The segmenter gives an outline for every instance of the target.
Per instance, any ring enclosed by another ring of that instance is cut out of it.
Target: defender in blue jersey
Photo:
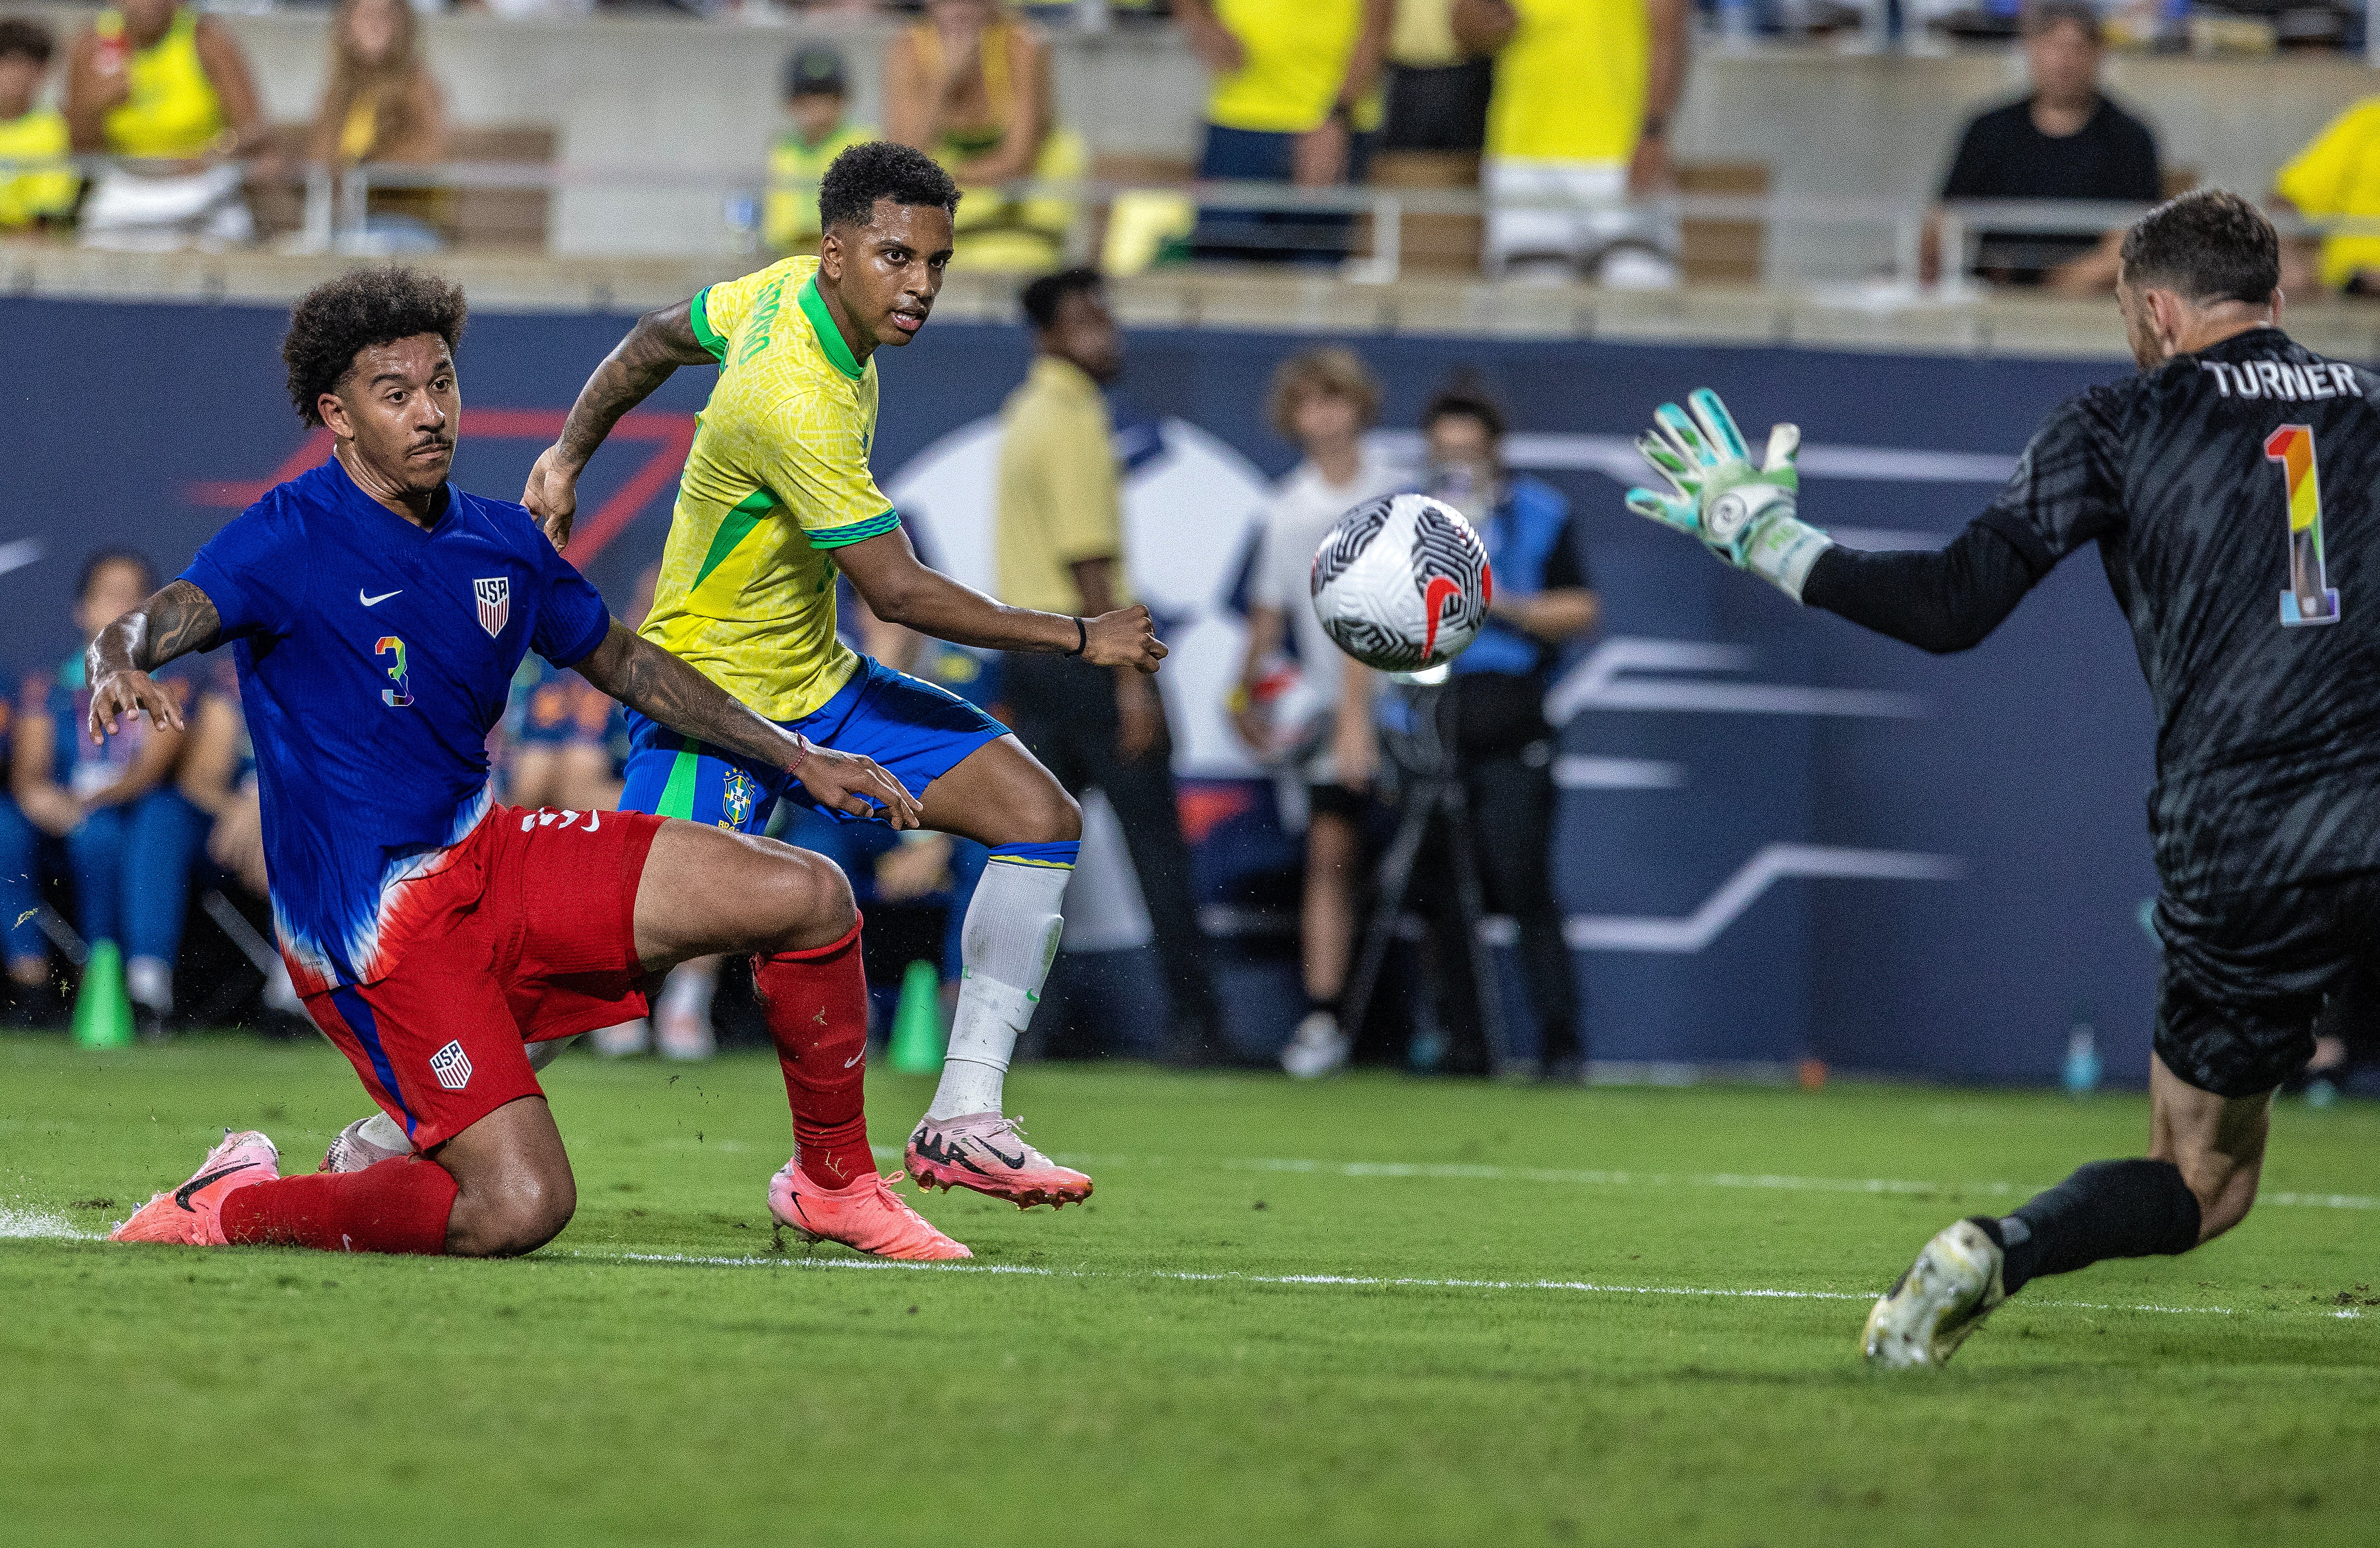
[[[638,814],[515,809],[493,802],[485,747],[520,660],[531,649],[656,720],[795,780],[812,801],[914,827],[918,804],[874,761],[831,752],[760,720],[675,658],[626,631],[517,505],[474,497],[447,483],[461,412],[452,352],[465,320],[461,291],[435,278],[393,268],[346,274],[301,300],[283,349],[298,413],[335,436],[334,460],[273,490],[212,538],[180,577],[105,630],[90,649],[90,733],[96,744],[128,714],[179,730],[179,702],[149,673],[177,656],[232,642],[255,753],[276,931],[305,1006],[418,1151],[358,1171],[278,1178],[276,1150],[260,1132],[230,1134],[183,1188],[158,1195],[116,1230],[116,1240],[492,1255],[533,1251],[563,1228],[576,1203],[570,1166],[525,1048],[644,1013],[646,978],[694,955],[748,949],[782,1047],[800,1030],[802,1058],[785,1062],[790,1089],[848,1091],[849,1116],[839,1124],[796,1126],[796,1144],[855,1157],[845,1187],[795,1190],[788,1226],[906,1258],[967,1255],[898,1201],[875,1173],[856,1109],[867,997],[848,885],[830,863],[770,841]]]

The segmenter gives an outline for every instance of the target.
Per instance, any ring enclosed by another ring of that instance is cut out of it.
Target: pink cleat
[[[327,1173],[358,1172],[386,1159],[401,1158],[412,1154],[412,1147],[397,1126],[383,1114],[377,1114],[351,1122],[332,1140],[318,1171]]]
[[[770,1211],[775,1221],[810,1241],[832,1240],[876,1256],[905,1261],[934,1261],[972,1258],[971,1250],[933,1227],[891,1191],[890,1179],[869,1173],[840,1190],[825,1190],[791,1161],[771,1179],[769,1195]]]
[[[110,1240],[131,1242],[164,1242],[217,1247],[228,1244],[220,1226],[220,1211],[225,1199],[242,1186],[278,1179],[277,1150],[265,1135],[257,1131],[226,1131],[224,1142],[210,1151],[200,1168],[176,1191],[159,1193],[111,1233]]]
[[[1025,1140],[1019,1123],[994,1111],[939,1120],[923,1119],[908,1140],[905,1167],[922,1188],[962,1186],[1017,1204],[1021,1210],[1042,1203],[1057,1207],[1087,1199],[1093,1191],[1093,1180],[1084,1174],[1057,1165]]]

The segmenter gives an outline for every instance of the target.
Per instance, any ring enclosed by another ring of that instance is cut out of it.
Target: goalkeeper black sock
[[[2008,1217],[1977,1217],[1974,1222],[2004,1250],[2003,1283],[2010,1295],[2033,1277],[2071,1272],[2105,1259],[2184,1253],[2198,1245],[2202,1207],[2173,1163],[2146,1158],[2087,1163],[2059,1185],[2033,1198]]]

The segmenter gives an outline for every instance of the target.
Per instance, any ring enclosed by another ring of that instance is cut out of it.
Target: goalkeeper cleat
[[[259,1131],[226,1131],[224,1142],[210,1151],[200,1167],[178,1190],[158,1193],[111,1233],[110,1240],[131,1242],[162,1242],[205,1246],[227,1245],[219,1218],[225,1198],[243,1186],[277,1179],[277,1150],[267,1137]]]
[[[401,1130],[383,1114],[377,1113],[350,1123],[330,1143],[318,1172],[338,1173],[361,1171],[382,1161],[404,1157],[414,1153]]]
[[[1056,1164],[1025,1140],[1019,1123],[994,1111],[939,1120],[923,1119],[910,1138],[904,1161],[909,1173],[923,1189],[963,1187],[1028,1208],[1043,1203],[1058,1207],[1087,1199],[1094,1188],[1088,1176]]]
[[[1876,1301],[1866,1321],[1862,1341],[1864,1357],[1872,1363],[1896,1369],[1943,1364],[1991,1311],[2008,1298],[2002,1283],[2003,1250],[1973,1220],[1960,1220],[1936,1235],[1891,1290]]]
[[[872,1255],[903,1261],[936,1261],[972,1258],[971,1250],[936,1228],[891,1191],[890,1179],[868,1173],[841,1190],[826,1190],[790,1161],[771,1179],[768,1200],[772,1219],[809,1241],[832,1240]]]

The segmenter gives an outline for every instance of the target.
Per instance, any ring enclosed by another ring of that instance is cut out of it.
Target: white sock
[[[402,1155],[411,1153],[412,1146],[403,1129],[382,1112],[375,1112],[364,1123],[359,1131],[359,1137],[375,1146]]]
[[[307,1014],[301,998],[297,994],[285,962],[276,956],[263,989],[263,1000],[267,1007],[289,1014],[301,1017]]]
[[[128,998],[162,1014],[170,1012],[173,1007],[172,966],[162,959],[143,956],[129,958],[125,966]]]
[[[671,972],[655,1012],[662,1017],[689,1015],[704,1025],[709,1025],[717,976],[715,967],[708,971],[688,962]]]
[[[1016,1040],[1028,1022],[1055,954],[1062,926],[1062,904],[1071,868],[1003,863],[996,858],[985,867],[962,928],[963,977],[941,1082],[926,1116],[930,1121],[1002,1109],[1003,1080]]]

